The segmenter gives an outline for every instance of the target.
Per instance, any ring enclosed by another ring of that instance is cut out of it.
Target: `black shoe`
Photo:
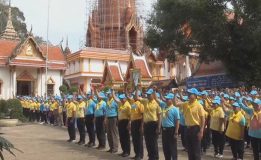
[[[79,142],[78,145],[82,145],[86,143],[82,141],[83,142]]]
[[[123,157],[127,157],[131,154],[125,153],[121,156]]]
[[[71,142],[73,140],[70,139],[68,140],[67,141],[67,142]]]
[[[112,149],[110,149],[105,152],[112,153]]]
[[[117,155],[121,156],[126,153],[123,152]]]
[[[88,144],[89,149],[90,148],[95,146],[95,144],[93,143],[89,143],[91,144]]]
[[[101,146],[97,149],[100,150],[104,150],[105,148],[105,146]]]
[[[114,154],[118,152],[117,150],[116,150],[112,150],[111,154],[112,153]]]

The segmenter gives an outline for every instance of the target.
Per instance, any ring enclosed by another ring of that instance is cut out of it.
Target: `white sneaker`
[[[218,158],[219,154],[214,154],[214,158]]]
[[[223,157],[223,155],[219,154],[218,153],[217,158],[218,158],[222,159]]]

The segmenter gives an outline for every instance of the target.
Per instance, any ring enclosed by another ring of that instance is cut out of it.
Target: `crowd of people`
[[[109,148],[108,152],[117,154],[119,141],[122,150],[121,157],[129,157],[131,148],[131,138],[135,155],[133,159],[138,160],[143,159],[147,155],[149,160],[159,160],[158,142],[158,138],[161,133],[162,137],[162,144],[164,156],[166,160],[174,160],[178,159],[177,145],[177,138],[180,135],[184,149],[188,154],[188,160],[200,160],[202,155],[206,152],[212,143],[214,147],[214,153],[213,157],[222,159],[224,148],[226,141],[231,148],[233,160],[242,160],[244,157],[244,148],[253,148],[253,160],[259,160],[261,151],[261,106],[260,93],[258,89],[254,87],[248,91],[243,87],[235,89],[211,90],[207,90],[192,88],[185,90],[180,89],[168,90],[161,90],[155,86],[146,90],[135,89],[122,92],[117,92],[112,89],[105,91],[101,91],[94,89],[90,92],[86,94],[78,94],[63,96],[63,98],[57,96],[44,99],[39,98],[21,97],[20,100],[24,110],[24,114],[31,121],[37,121],[43,123],[49,123],[53,125],[65,125],[68,129],[69,138],[68,142],[76,142],[76,123],[79,133],[79,139],[78,144],[88,147],[95,147],[98,140],[97,149],[102,150],[106,148],[106,142],[108,142]],[[144,155],[143,146],[144,139],[146,144],[147,154]],[[84,140],[88,132],[88,143]]]

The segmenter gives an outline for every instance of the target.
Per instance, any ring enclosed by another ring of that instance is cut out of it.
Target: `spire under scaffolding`
[[[107,48],[123,50],[130,49],[137,52],[140,51],[143,46],[143,28],[139,20],[137,13],[137,9],[136,0],[91,0],[87,2],[88,11],[91,11],[88,16],[88,27],[86,37],[86,46],[88,47],[103,48]]]
[[[20,39],[17,33],[14,28],[12,21],[12,17],[11,4],[11,0],[9,2],[8,14],[8,18],[6,27],[3,33],[2,34],[1,39],[12,40],[14,40],[19,41]]]

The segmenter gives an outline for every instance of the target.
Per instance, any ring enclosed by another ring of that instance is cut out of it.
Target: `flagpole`
[[[47,24],[47,33],[46,37],[47,35],[46,40],[47,38],[46,47],[46,60],[45,75],[45,85],[46,89],[45,92],[46,90],[45,94],[45,98],[47,98],[48,94],[47,91],[48,93],[48,81],[47,83],[48,79],[47,81],[48,71],[48,63],[49,47],[49,24],[50,8],[50,0],[48,0],[48,9]]]

